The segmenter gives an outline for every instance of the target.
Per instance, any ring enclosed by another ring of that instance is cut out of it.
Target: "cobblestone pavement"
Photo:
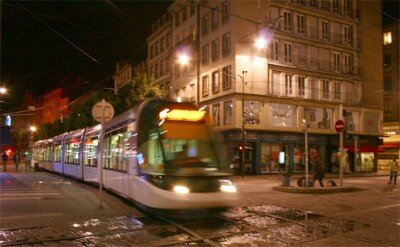
[[[356,186],[363,190],[349,193],[315,194],[306,194],[286,193],[272,190],[272,186],[278,186],[281,180],[276,176],[255,176],[257,177],[233,178],[240,192],[241,198],[239,205],[221,214],[205,217],[204,211],[200,216],[173,217],[169,215],[142,214],[130,205],[111,195],[105,193],[104,200],[105,209],[71,214],[64,212],[60,215],[46,215],[37,218],[25,216],[20,218],[16,215],[2,216],[0,227],[0,246],[399,246],[400,210],[398,187],[387,186],[385,177],[346,178],[346,185]],[[88,196],[97,192],[93,187],[70,181],[70,185],[66,186],[57,182],[67,182],[60,177],[44,173],[2,173],[0,182],[2,190],[0,199],[8,199],[2,202],[2,209],[7,207],[10,191],[14,194],[21,188],[21,192],[32,191],[44,193],[80,191]],[[52,182],[51,186],[32,187],[38,180]],[[11,181],[12,186],[7,186],[7,181]]]

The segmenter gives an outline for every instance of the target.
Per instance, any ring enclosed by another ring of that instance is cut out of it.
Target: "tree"
[[[137,104],[149,98],[165,98],[166,94],[165,90],[153,84],[154,79],[146,73],[144,64],[138,69],[134,71],[133,79],[118,90],[117,95],[107,90],[103,89],[93,92],[83,98],[79,98],[75,100],[75,103],[71,104],[73,107],[64,122],[58,120],[52,124],[46,124],[41,126],[36,139],[47,139],[66,132],[91,126],[93,126],[98,123],[93,118],[91,111],[94,105],[102,99],[104,99],[108,102],[113,105],[115,112],[115,116],[131,108]]]

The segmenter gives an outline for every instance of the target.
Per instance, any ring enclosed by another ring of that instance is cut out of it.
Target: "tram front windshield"
[[[166,120],[159,128],[164,155],[167,167],[167,169],[180,169],[183,173],[182,169],[184,169],[186,173],[192,171],[196,173],[200,170],[195,168],[209,168],[208,171],[217,170],[218,164],[215,153],[209,130],[203,121],[194,122],[186,121],[170,121]]]

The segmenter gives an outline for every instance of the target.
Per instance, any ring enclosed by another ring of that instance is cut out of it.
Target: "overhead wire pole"
[[[244,174],[245,158],[246,145],[245,134],[245,117],[244,119],[245,112],[245,108],[244,103],[245,103],[244,99],[245,93],[245,80],[244,76],[247,71],[242,71],[242,76],[237,75],[240,77],[241,77],[242,83],[242,149],[243,147],[242,153],[241,170],[241,174],[242,178],[244,178]]]
[[[200,7],[201,7],[199,3],[200,0],[198,0],[196,3],[196,28],[196,61],[196,80],[197,86],[196,84],[197,92],[197,97],[196,101],[198,106],[200,103],[200,23],[201,19],[200,12]]]

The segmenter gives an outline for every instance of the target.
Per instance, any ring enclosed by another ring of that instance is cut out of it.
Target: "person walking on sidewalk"
[[[315,157],[314,160],[314,172],[313,176],[314,182],[314,184],[317,179],[321,187],[325,187],[324,186],[322,181],[324,177],[324,169],[321,161]]]
[[[18,151],[17,150],[13,157],[15,164],[15,170],[17,173],[19,165],[20,161],[20,156]]]
[[[2,158],[3,172],[6,172],[7,170],[7,164],[8,156],[5,151],[4,153],[3,151]]]
[[[29,152],[28,151],[25,157],[25,168],[26,172],[30,171],[31,163],[31,156]]]
[[[392,161],[389,162],[390,175],[390,179],[388,183],[389,185],[390,183],[391,185],[392,181],[395,186],[397,182],[398,162],[396,161],[396,157],[394,155]]]

